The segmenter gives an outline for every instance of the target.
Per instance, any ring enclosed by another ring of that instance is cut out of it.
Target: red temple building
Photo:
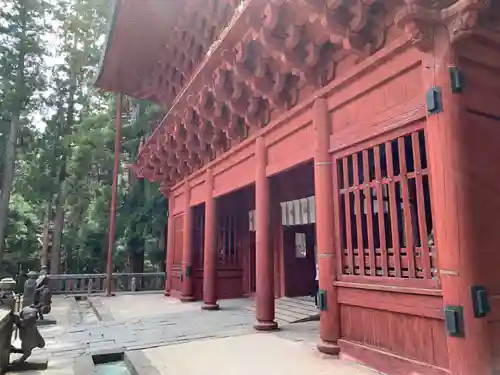
[[[120,0],[114,7],[113,20],[97,83],[101,89],[157,102],[168,112],[154,133],[145,141],[132,168],[138,177],[157,182],[169,202],[166,294],[188,301],[203,299],[203,309],[217,310],[219,298],[255,297],[257,330],[276,330],[275,297],[309,295],[315,279],[315,257],[319,266],[319,351],[350,358],[391,375],[427,374],[492,375],[500,370],[500,0]]]

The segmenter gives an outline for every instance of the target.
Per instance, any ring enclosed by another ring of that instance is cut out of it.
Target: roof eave
[[[93,85],[98,88],[105,89],[102,85],[101,79],[102,79],[104,71],[106,57],[108,56],[108,51],[110,47],[114,33],[117,18],[121,4],[121,0],[109,0],[110,4],[111,11],[111,15],[105,42],[104,47],[101,54],[98,69],[98,73],[94,80]]]

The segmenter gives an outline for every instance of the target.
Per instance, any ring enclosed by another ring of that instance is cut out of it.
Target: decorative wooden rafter
[[[196,93],[185,92],[184,108],[174,109],[163,125],[169,132],[162,144],[162,152],[144,148],[142,154],[157,153],[155,159],[139,158],[137,164],[145,167],[140,171],[144,175],[150,174],[151,164],[158,165],[157,159],[163,159],[168,167],[168,175],[164,180],[172,184],[214,158],[216,154],[244,138],[249,129],[259,129],[270,121],[272,111],[282,112],[296,105],[299,100],[299,92],[305,85],[317,89],[335,78],[336,62],[342,56],[350,55],[360,61],[384,46],[388,22],[387,2],[380,0],[270,0],[263,5],[259,13],[253,13],[239,21],[247,24],[246,32],[238,38],[234,48],[223,53],[220,65],[199,73],[202,84]],[[395,13],[394,22],[409,34],[418,48],[425,51],[431,48],[433,28],[440,24],[446,26],[452,43],[472,32],[491,3],[487,0],[456,0],[452,5],[441,9],[433,0],[399,0],[398,9],[390,9]],[[199,63],[191,47],[197,41],[210,39],[210,33],[201,37],[196,33],[208,28],[202,24],[201,28],[190,31],[188,40],[170,65],[170,69],[178,69],[191,57],[190,64],[195,65]],[[172,70],[169,82],[160,84],[173,86],[178,94],[182,82],[172,80]]]
[[[172,138],[167,138],[165,144],[170,153],[162,156],[170,167],[174,165],[180,175],[189,170],[182,165],[189,160],[188,166],[192,169],[209,160],[219,151],[227,148],[228,142],[241,140],[247,133],[246,127],[258,129],[268,124],[272,110],[284,111],[294,106],[299,101],[299,90],[305,86],[321,87],[334,78],[335,68],[334,51],[343,48],[364,58],[384,43],[373,43],[384,38],[367,38],[366,27],[375,27],[369,12],[376,0],[357,0],[349,3],[332,0],[297,0],[293,1],[273,0],[265,4],[260,19],[255,17],[249,20],[249,30],[235,47],[234,52],[227,54],[224,63],[212,73],[210,79],[204,78],[205,85],[195,96],[191,95],[187,100],[189,105],[182,116],[176,116],[171,120]],[[170,56],[169,88],[173,88],[175,95],[179,92],[181,83],[174,74],[185,61],[188,55],[193,56],[193,52],[190,48],[195,45],[196,30],[189,31],[189,38],[185,29],[173,39],[184,40],[183,47],[176,47],[174,57]],[[296,5],[304,7],[308,11],[297,11]],[[202,21],[201,29],[208,30]],[[212,37],[206,33],[203,37]],[[184,145],[179,151],[179,145]]]
[[[142,88],[136,92],[134,96],[154,100],[168,108],[196,69],[223,28],[227,25],[240,2],[233,0],[211,0],[201,3],[197,0],[185,0],[182,5],[182,9],[176,16],[172,23],[171,29],[166,35],[164,47],[160,52],[157,63],[153,68],[149,77],[141,78],[144,82]]]

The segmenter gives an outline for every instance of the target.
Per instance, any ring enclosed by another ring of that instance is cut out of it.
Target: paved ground
[[[327,374],[350,375],[368,375],[368,371],[354,364],[329,358],[324,358],[315,351],[306,347],[301,343],[276,336],[272,334],[250,334],[248,335],[210,340],[195,341],[180,345],[175,345],[168,348],[159,348],[149,349],[144,351],[151,363],[163,374],[197,375],[207,373],[249,375],[259,374],[280,375],[304,375],[308,374],[321,375]],[[190,361],[185,358],[197,358]]]
[[[223,375],[259,373],[265,374],[294,374],[371,375],[375,373],[351,363],[322,356],[315,350],[318,334],[318,322],[301,323],[283,326],[281,331],[270,334],[256,334],[252,327],[254,316],[246,310],[251,302],[245,299],[221,301],[221,311],[211,312],[200,310],[200,303],[183,304],[173,298],[166,298],[159,294],[153,295],[126,295],[109,298],[97,297],[92,300],[94,308],[103,320],[99,321],[90,304],[85,301],[77,302],[71,298],[55,298],[51,315],[59,323],[54,326],[41,327],[41,332],[46,341],[46,349],[35,351],[32,359],[49,358],[49,370],[23,373],[30,375],[73,375],[73,363],[78,358],[104,351],[133,350],[142,352],[159,374],[177,374],[188,375],[201,373]],[[196,355],[196,360],[190,360]]]

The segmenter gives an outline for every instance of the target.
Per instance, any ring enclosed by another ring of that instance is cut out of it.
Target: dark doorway
[[[283,227],[283,249],[284,255],[285,285],[285,296],[291,297],[306,296],[314,294],[316,273],[315,246],[316,240],[314,223],[307,225],[302,225]]]

